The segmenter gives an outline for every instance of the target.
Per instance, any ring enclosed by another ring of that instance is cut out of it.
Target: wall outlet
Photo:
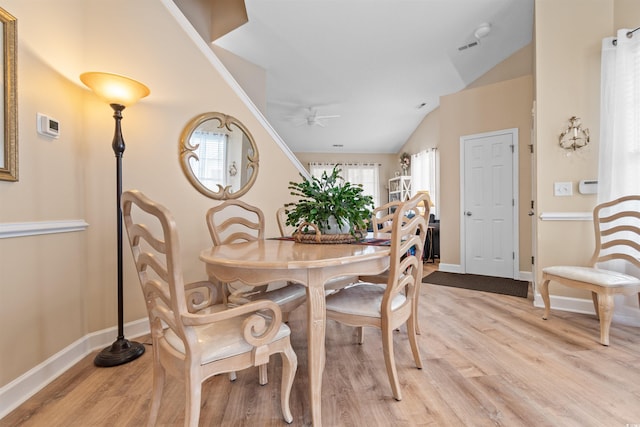
[[[555,182],[554,185],[554,196],[572,196],[573,192],[572,191],[572,182]]]

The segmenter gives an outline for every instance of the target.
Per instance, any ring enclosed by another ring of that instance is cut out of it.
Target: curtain
[[[624,195],[633,194],[640,194],[640,33],[635,33],[631,38],[627,37],[628,29],[622,29],[618,31],[616,45],[613,38],[603,39],[602,50],[601,77],[601,121],[598,185],[598,202],[608,201]]]
[[[435,206],[431,208],[431,211],[437,219],[439,217],[438,212],[439,198],[439,157],[437,148],[433,148],[419,152],[411,156],[411,196],[415,195],[419,191],[428,191],[431,199]]]
[[[605,38],[602,42],[601,65],[601,107],[598,188],[598,203],[609,201],[622,196],[632,194],[640,194],[640,33],[631,33],[632,37],[626,37],[630,30],[622,29],[617,32],[617,38]],[[640,320],[637,310],[638,299],[636,295],[625,297],[617,296],[615,313]],[[630,264],[618,261],[608,261],[602,267],[640,277],[640,271]]]
[[[363,194],[372,196],[375,207],[380,205],[379,176],[380,165],[372,163],[340,163],[341,175],[344,179],[352,184],[361,184],[363,187]],[[336,163],[319,163],[313,162],[309,164],[310,175],[319,178],[325,170],[330,175]]]

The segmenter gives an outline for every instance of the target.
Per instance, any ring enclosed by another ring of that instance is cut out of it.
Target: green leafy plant
[[[340,174],[341,170],[337,164],[329,175],[325,170],[320,178],[314,177],[308,179],[301,174],[302,182],[290,182],[288,188],[292,190],[290,194],[300,198],[297,203],[289,203],[285,205],[287,213],[287,225],[296,226],[304,222],[315,224],[322,230],[330,230],[329,217],[334,216],[339,227],[349,225],[351,235],[361,230],[366,230],[368,222],[371,216],[373,207],[373,197],[363,194],[362,185],[356,185],[344,180]]]

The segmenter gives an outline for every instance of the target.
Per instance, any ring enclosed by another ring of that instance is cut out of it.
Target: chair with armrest
[[[372,214],[372,222],[374,237],[377,233],[382,234],[382,233],[386,234],[390,233],[393,225],[393,220],[395,215],[395,211],[404,203],[400,201],[392,201],[375,209]],[[359,280],[364,282],[373,283],[386,284],[389,279],[389,270],[376,275],[370,275],[360,276]],[[416,333],[421,334],[417,315],[419,303],[419,291],[415,300],[415,307],[416,313],[415,317]],[[419,210],[409,210],[402,216],[403,220],[407,220],[407,216],[418,211]],[[423,197],[421,202],[418,204],[418,208],[424,205],[426,201]],[[424,217],[428,219],[428,215]]]
[[[386,284],[360,282],[327,297],[326,304],[327,318],[358,328],[358,341],[362,343],[363,327],[372,327],[381,329],[385,363],[394,398],[400,401],[402,397],[395,362],[393,346],[393,330],[405,324],[415,363],[418,368],[422,368],[416,333],[416,312],[415,305],[422,278],[423,267],[422,258],[427,226],[423,216],[417,215],[403,220],[409,210],[415,209],[422,196],[418,195],[396,208],[392,221],[390,265],[388,279]]]
[[[185,386],[185,426],[197,426],[199,421],[202,383],[212,376],[223,373],[230,373],[250,367],[267,365],[271,354],[280,353],[283,364],[281,386],[281,409],[286,422],[291,423],[290,395],[297,366],[297,358],[290,342],[290,329],[282,321],[282,314],[277,304],[267,300],[257,301],[233,308],[214,303],[218,298],[218,288],[211,282],[184,283],[177,228],[171,213],[164,207],[154,202],[138,191],[131,190],[122,194],[123,217],[145,301],[150,324],[153,353],[153,390],[147,426],[156,425],[167,373],[181,379]]]
[[[591,291],[595,312],[600,324],[600,344],[609,346],[609,335],[614,306],[614,295],[628,295],[638,294],[640,303],[640,280],[637,276],[640,272],[640,195],[632,195],[619,198],[596,206],[593,212],[593,220],[595,235],[595,249],[589,266],[551,266],[543,268],[543,281],[540,287],[540,291],[545,307],[543,319],[548,319],[550,310],[549,283],[553,281],[567,286]],[[626,274],[625,269],[629,269],[634,275]]]

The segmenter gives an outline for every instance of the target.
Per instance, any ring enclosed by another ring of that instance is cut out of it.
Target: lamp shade
[[[143,84],[127,77],[115,74],[100,72],[88,72],[80,75],[80,80],[88,87],[99,97],[110,104],[118,104],[126,107],[134,104],[142,98],[148,96],[150,92],[149,88]]]
[[[429,191],[417,191],[418,194],[424,194],[429,203],[429,207],[433,207],[435,206],[430,196]],[[418,204],[419,207],[424,207],[424,200],[421,200]]]

